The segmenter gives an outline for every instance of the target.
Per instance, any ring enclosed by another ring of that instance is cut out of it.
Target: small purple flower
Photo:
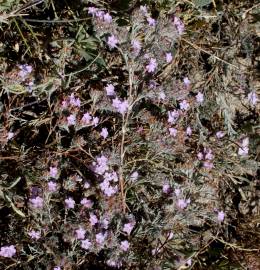
[[[52,192],[56,192],[57,190],[57,183],[53,182],[54,181],[49,181],[48,184],[48,191]]]
[[[121,242],[120,246],[121,250],[125,251],[126,252],[129,248],[129,242],[126,240],[125,240]]]
[[[159,94],[159,99],[161,100],[165,100],[166,98],[166,96],[164,92],[162,90]]]
[[[178,136],[177,135],[177,129],[173,128],[169,128],[170,135],[174,137]]]
[[[23,65],[19,65],[20,70],[18,74],[22,79],[24,81],[27,76],[32,72],[32,66],[25,64]]]
[[[162,187],[163,193],[167,193],[166,194],[170,192],[171,189],[169,184],[168,183],[164,183],[166,184],[163,184],[163,189]]]
[[[149,63],[150,64],[146,65],[146,68],[147,72],[152,73],[154,72],[157,67],[157,62],[155,58],[151,58]]]
[[[81,227],[75,231],[76,235],[76,237],[78,240],[83,239],[85,238],[86,230],[85,230]]]
[[[225,217],[225,213],[223,211],[219,211],[221,212],[218,212],[217,220],[220,222],[222,222],[223,221]]]
[[[207,169],[212,169],[213,167],[213,163],[209,161],[204,161],[203,163],[203,167]]]
[[[225,135],[226,134],[222,131],[218,131],[217,133],[216,131],[216,137],[219,139],[223,138]]]
[[[34,230],[30,231],[28,234],[31,238],[36,240],[40,239],[41,235],[41,234],[38,230],[38,232]]]
[[[97,10],[95,14],[95,16],[101,20],[105,19],[103,18],[105,13],[105,12],[101,10]]]
[[[185,100],[184,100],[180,102],[180,109],[183,110],[188,110],[190,106],[188,102]]]
[[[92,213],[90,213],[90,216],[89,221],[91,225],[92,226],[93,226],[98,223],[98,219],[96,215]]]
[[[138,179],[139,173],[136,171],[135,171],[130,175],[130,179],[133,183],[134,182]]]
[[[107,84],[107,86],[105,88],[107,95],[108,96],[114,96],[115,94],[115,90],[114,92],[115,88],[112,84]]]
[[[88,239],[84,239],[86,240],[82,240],[81,243],[81,247],[86,250],[89,250],[92,244]]]
[[[190,202],[190,201],[188,198],[187,200],[183,199],[178,199],[177,202],[177,206],[181,209],[185,209],[188,205]]]
[[[155,26],[156,24],[155,18],[154,20],[152,17],[147,17],[147,21],[150,27],[151,26]]]
[[[99,122],[99,118],[97,117],[93,117],[92,124],[96,127],[97,126]]]
[[[113,35],[112,35],[108,37],[108,39],[107,43],[110,48],[115,48],[118,43],[118,39]]]
[[[70,196],[67,200],[66,198],[65,201],[66,208],[71,209],[73,209],[75,206],[75,202]]]
[[[109,13],[105,13],[103,16],[103,18],[104,22],[109,23],[113,22],[112,21],[112,17]]]
[[[183,80],[184,85],[187,87],[189,87],[191,82],[190,81],[188,77],[185,77]]]
[[[89,7],[88,10],[88,14],[90,14],[94,16],[96,13],[98,9],[94,7]]]
[[[190,126],[188,126],[186,130],[186,132],[187,136],[191,136],[192,134],[192,130]]]
[[[67,120],[68,126],[75,125],[76,123],[76,116],[73,114],[71,114],[71,115],[67,117]]]
[[[174,18],[174,22],[173,23],[175,26],[177,30],[179,35],[182,35],[185,29],[183,22],[180,20],[181,19],[175,16]]]
[[[199,92],[198,93],[196,96],[196,100],[199,104],[203,103],[204,99],[204,97],[203,93]]]
[[[123,101],[122,101],[120,105],[118,107],[118,112],[122,113],[120,114],[125,114],[129,107],[128,102],[129,101],[125,100]]]
[[[241,145],[240,143],[240,147],[238,151],[238,154],[242,156],[247,156],[249,151],[249,146],[248,148],[249,144],[249,138],[247,137],[243,139]]]
[[[84,185],[84,189],[86,189],[90,188],[90,186],[89,182],[85,182]]]
[[[58,174],[58,170],[57,167],[50,167],[49,169],[49,173],[50,177],[55,178],[57,178]]]
[[[141,44],[139,40],[132,40],[131,43],[133,49],[136,55],[139,54],[139,53],[141,49]]]
[[[101,233],[96,234],[96,240],[97,244],[101,245],[102,244],[104,243],[106,236],[106,234],[104,234],[100,232]]]
[[[171,53],[166,53],[166,62],[169,63],[172,61],[173,57]]]
[[[31,203],[33,208],[42,208],[43,206],[43,199],[41,197],[37,196],[36,198],[30,199],[30,203]]]
[[[81,121],[83,124],[88,125],[91,123],[92,117],[89,113],[85,113],[82,118]]]
[[[59,266],[57,266],[52,269],[54,270],[61,270],[61,267]]]
[[[86,208],[91,208],[93,206],[93,202],[90,200],[86,198],[83,198],[80,203],[82,205]]]
[[[177,188],[175,188],[174,192],[177,197],[179,197],[179,196],[181,193],[181,189]]]
[[[7,140],[11,140],[14,136],[15,134],[12,132],[8,132],[7,135]]]
[[[143,6],[142,4],[140,7],[140,10],[143,14],[144,15],[146,16],[148,12],[147,10],[147,6],[145,5]]]
[[[253,106],[255,106],[258,101],[258,99],[257,94],[253,91],[248,94],[248,99],[249,103]]]
[[[202,160],[204,157],[203,153],[201,152],[200,151],[197,155],[198,160]]]
[[[179,117],[179,112],[176,110],[172,111],[168,111],[168,123],[173,124],[175,124],[177,120]]]
[[[130,223],[132,222],[124,224],[123,231],[124,232],[125,232],[129,235],[130,235],[132,230],[133,230],[134,226],[134,223]]]
[[[5,257],[11,258],[12,257],[16,254],[16,250],[14,245],[9,245],[11,246],[5,246],[1,247],[0,252],[0,256]]]

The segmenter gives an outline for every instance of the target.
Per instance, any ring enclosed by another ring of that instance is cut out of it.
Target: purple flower
[[[107,84],[107,86],[105,88],[107,95],[108,96],[114,96],[115,94],[115,90],[114,92],[115,88],[112,84]]]
[[[50,177],[55,178],[56,178],[58,174],[58,170],[57,167],[50,167],[49,169],[49,173]]]
[[[103,19],[105,12],[101,10],[98,10],[95,14],[95,16],[101,20],[105,19],[104,18]]]
[[[88,189],[90,186],[89,182],[85,182],[84,185],[84,189]]]
[[[247,156],[249,151],[249,146],[248,148],[249,144],[249,138],[247,137],[243,139],[241,144],[239,145],[241,146],[238,151],[238,154],[242,156]]]
[[[96,13],[98,9],[94,7],[89,7],[88,10],[88,14],[90,14],[94,16]]]
[[[187,136],[191,136],[192,134],[192,130],[190,126],[188,126],[186,130],[186,132]]]
[[[204,157],[203,153],[201,152],[200,152],[197,154],[198,160],[202,160]]]
[[[150,64],[146,65],[146,68],[147,72],[152,73],[154,72],[157,67],[157,62],[155,58],[151,58],[149,63]]]
[[[216,137],[219,139],[223,138],[225,135],[226,134],[222,131],[218,131],[217,133],[216,131]]]
[[[34,230],[30,231],[28,234],[32,239],[36,239],[36,240],[40,239],[41,235],[41,234],[38,230],[38,232]]]
[[[253,91],[248,94],[248,99],[249,103],[253,106],[255,106],[258,101],[258,99],[257,94]]]
[[[98,219],[96,215],[92,213],[90,213],[90,216],[89,221],[91,225],[92,226],[93,226],[98,223]]]
[[[152,17],[147,17],[147,21],[150,27],[151,26],[155,26],[156,24],[155,18],[154,20]]]
[[[162,90],[159,94],[159,99],[161,100],[165,100],[166,96],[164,92]]]
[[[180,102],[180,109],[183,110],[188,110],[190,106],[188,102],[186,100],[182,100],[184,101]]]
[[[190,202],[190,201],[188,198],[187,200],[183,199],[178,199],[177,204],[177,206],[181,209],[183,209],[187,207]]]
[[[106,236],[106,234],[104,234],[100,232],[101,233],[96,234],[96,242],[100,245],[104,243]]]
[[[84,239],[86,240],[82,240],[81,243],[81,247],[86,250],[90,249],[90,248],[92,244],[88,239]]]
[[[130,223],[132,222],[124,224],[123,231],[124,232],[125,232],[129,235],[130,235],[132,230],[133,230],[134,226],[134,223]]]
[[[141,49],[141,44],[139,40],[132,40],[131,43],[133,49],[135,53],[135,54],[139,54],[139,53]]]
[[[116,97],[116,98],[112,100],[112,105],[116,110],[122,114],[125,114],[128,109],[129,105],[128,106],[128,102],[127,100],[121,101],[117,98],[119,97]]]
[[[57,266],[52,269],[54,270],[61,270],[61,267],[59,266]]]
[[[125,240],[121,242],[120,246],[121,250],[126,251],[129,249],[129,242],[126,240]]]
[[[145,5],[143,6],[142,4],[140,7],[140,10],[143,14],[144,15],[146,16],[148,12],[147,10],[147,6]]]
[[[8,132],[7,135],[7,140],[11,140],[14,136],[15,134],[12,132]]]
[[[163,184],[163,189],[162,187],[163,193],[169,193],[171,189],[169,184],[168,183],[164,183],[166,184]]]
[[[191,82],[190,81],[188,77],[185,77],[183,80],[184,85],[187,87],[189,87]]]
[[[177,197],[179,197],[180,193],[181,195],[181,190],[179,188],[175,188],[174,192]]]
[[[173,57],[171,53],[166,53],[166,62],[169,63],[172,61]]]
[[[32,71],[32,66],[25,64],[23,65],[19,65],[19,68],[20,70],[18,74],[22,79],[24,81],[27,75],[28,76]]]
[[[53,182],[54,181],[49,181],[48,184],[48,191],[52,192],[56,192],[57,190],[57,183]]]
[[[97,126],[99,122],[99,118],[97,117],[93,117],[92,124],[96,127]]]
[[[70,196],[67,200],[66,198],[65,201],[66,208],[71,209],[73,209],[75,206],[75,202]]]
[[[69,102],[71,106],[80,107],[81,103],[80,99],[79,98],[75,98],[74,93],[72,93],[69,97]]]
[[[204,148],[205,158],[207,160],[211,160],[215,157],[214,156],[211,149],[209,148]]]
[[[203,163],[203,167],[207,169],[212,169],[213,167],[213,163],[209,161],[204,161]]]
[[[76,235],[76,237],[78,240],[83,239],[85,238],[86,230],[85,230],[81,227],[75,231]]]
[[[115,48],[118,43],[118,39],[113,35],[112,35],[108,37],[108,39],[107,43],[110,48]]]
[[[11,246],[5,246],[1,247],[0,252],[0,256],[5,257],[11,258],[12,257],[16,254],[16,250],[14,245],[9,245]]]
[[[82,205],[87,208],[91,208],[93,206],[93,202],[90,200],[86,198],[83,198],[80,203]]]
[[[85,113],[82,118],[81,121],[83,124],[88,125],[91,123],[92,117],[89,113]]]
[[[95,172],[98,174],[103,175],[108,169],[108,164],[107,166],[108,159],[104,156],[99,157],[97,158],[97,162],[94,162],[93,165],[95,165]]]
[[[68,126],[75,125],[76,123],[76,116],[73,114],[71,114],[71,115],[67,117],[67,120]]]
[[[177,135],[177,129],[173,128],[169,128],[170,135],[174,137],[178,136]]]
[[[179,112],[176,110],[172,111],[168,111],[168,123],[172,124],[176,123],[176,122],[179,117]]]
[[[219,211],[221,212],[218,212],[217,220],[220,222],[222,222],[223,221],[225,217],[225,213],[223,211]]]
[[[179,35],[183,34],[183,33],[185,29],[183,22],[177,17],[175,15],[174,20],[173,24],[175,25],[175,26],[177,30]]]
[[[112,21],[112,17],[109,13],[105,13],[103,16],[103,18],[104,22],[109,23],[113,22]]]
[[[200,92],[198,92],[198,94],[196,96],[196,100],[199,104],[203,103],[204,99],[204,95]]]
[[[136,171],[135,171],[130,175],[130,179],[133,183],[134,182],[138,179],[139,173]]]
[[[30,201],[32,205],[33,208],[42,208],[43,206],[43,199],[41,197],[37,196],[36,198],[30,199]]]
[[[105,140],[108,136],[108,132],[107,128],[102,128],[102,132],[101,130],[100,134]]]

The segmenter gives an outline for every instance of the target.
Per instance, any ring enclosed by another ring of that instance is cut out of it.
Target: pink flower
[[[16,250],[14,245],[9,245],[11,246],[5,246],[1,247],[0,252],[0,256],[5,257],[11,258],[12,257],[16,254]]]
[[[75,125],[76,123],[76,116],[72,114],[71,115],[67,117],[67,120],[68,126]]]
[[[48,184],[48,189],[50,192],[54,192],[57,191],[57,183],[53,182],[54,181],[49,181]]]
[[[203,103],[204,99],[204,95],[200,92],[198,92],[198,94],[196,96],[196,100],[199,104]]]
[[[147,21],[150,27],[151,26],[155,26],[156,24],[155,18],[154,20],[152,17],[147,17]]]
[[[41,234],[38,230],[38,232],[34,230],[31,231],[27,234],[33,239],[34,239],[38,240],[41,236]]]
[[[86,230],[84,230],[84,229],[80,227],[80,228],[75,231],[76,233],[76,237],[78,240],[83,239],[85,238]]]
[[[96,215],[92,213],[90,213],[90,216],[89,221],[91,225],[92,226],[93,226],[98,223],[98,219]]]
[[[200,152],[197,154],[198,160],[202,160],[204,157],[203,153],[201,152]]]
[[[223,138],[225,135],[226,134],[222,131],[218,131],[216,134],[216,137],[219,139]]]
[[[146,65],[146,69],[149,73],[153,73],[157,67],[157,62],[155,58],[151,58],[149,63],[150,64]]]
[[[58,170],[57,167],[50,167],[49,169],[49,173],[50,177],[55,178],[56,178],[58,174]]]
[[[112,17],[109,13],[105,13],[103,16],[103,18],[104,22],[109,23],[113,22],[112,21]]]
[[[43,206],[43,199],[41,197],[37,196],[36,198],[30,199],[30,201],[32,205],[33,208],[42,208]]]
[[[82,240],[81,243],[81,247],[86,250],[89,250],[92,244],[88,239],[84,239],[86,240]]]
[[[118,43],[118,39],[113,35],[112,35],[108,37],[108,39],[107,43],[110,48],[115,48]]]
[[[115,88],[112,84],[107,84],[107,86],[105,88],[106,92],[108,96],[114,96],[115,94],[115,90],[114,92]]]
[[[126,251],[129,249],[129,242],[126,240],[125,240],[121,242],[120,246],[121,250]]]
[[[186,134],[189,136],[193,135],[192,134],[192,130],[189,125],[186,130]]]
[[[101,233],[96,234],[96,242],[101,245],[102,244],[104,243],[106,236],[106,234],[104,234],[100,232]]]
[[[89,7],[88,10],[88,14],[90,14],[94,16],[96,13],[98,9],[94,7]]]
[[[93,206],[93,202],[90,200],[86,198],[83,198],[80,203],[82,203],[80,204],[87,208],[91,208]]]
[[[180,109],[183,110],[188,110],[190,106],[188,102],[186,100],[182,100],[184,101],[180,102]]]
[[[206,149],[208,148],[204,148],[205,158],[207,160],[211,160],[215,157],[214,156],[211,149],[210,148]]]
[[[92,117],[89,113],[85,113],[82,118],[81,121],[83,124],[88,125],[91,123]]]
[[[249,103],[253,106],[255,106],[258,101],[258,98],[256,93],[252,91],[252,93],[251,91],[248,95],[248,99]]]
[[[177,129],[173,128],[169,128],[170,135],[174,137],[178,136],[177,135]]]
[[[134,226],[134,224],[130,222],[131,223],[128,223],[124,224],[123,231],[127,233],[129,235],[130,235],[132,230],[133,230]]]
[[[219,211],[221,212],[218,212],[217,220],[220,222],[222,222],[223,221],[225,217],[225,213],[223,211]]]
[[[66,208],[71,209],[73,209],[75,206],[75,201],[70,197],[67,199],[65,199]]]
[[[169,63],[172,61],[173,57],[171,53],[166,53],[166,62]]]

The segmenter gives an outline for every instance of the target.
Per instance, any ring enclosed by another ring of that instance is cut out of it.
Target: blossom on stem
[[[119,41],[118,40],[114,35],[112,35],[108,37],[107,43],[109,47],[113,49],[114,48],[115,48]]]

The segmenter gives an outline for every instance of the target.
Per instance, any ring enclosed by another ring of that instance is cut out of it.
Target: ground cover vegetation
[[[0,0],[0,230],[0,269],[147,269],[151,270],[168,269],[241,269],[260,270],[259,249],[260,238],[259,193],[259,155],[260,151],[259,122],[259,76],[260,6],[258,1],[250,0],[233,1],[223,0],[159,0],[155,1],[47,0],[26,1],[20,0]]]

